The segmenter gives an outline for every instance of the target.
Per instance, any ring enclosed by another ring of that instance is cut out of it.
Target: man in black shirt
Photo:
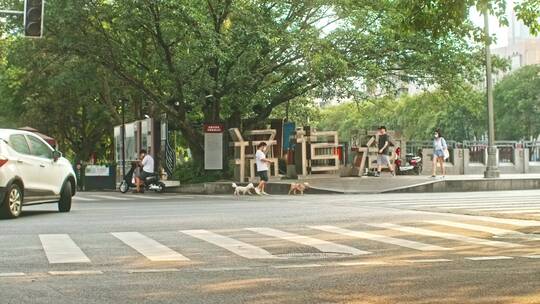
[[[385,126],[379,127],[378,151],[377,163],[378,167],[376,176],[380,176],[382,170],[382,166],[385,165],[389,168],[393,176],[395,175],[394,167],[390,162],[389,151],[389,147],[390,143],[388,134]]]

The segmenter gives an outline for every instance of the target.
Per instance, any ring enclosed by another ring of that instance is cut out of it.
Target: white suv
[[[0,218],[16,218],[21,214],[22,206],[47,203],[58,203],[58,211],[63,212],[70,212],[72,199],[76,191],[76,180],[74,171],[69,161],[61,156],[63,155],[54,149],[40,137],[30,132],[10,129],[0,129]]]

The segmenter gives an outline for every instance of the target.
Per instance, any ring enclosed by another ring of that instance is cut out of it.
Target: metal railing
[[[497,147],[499,152],[499,162],[502,163],[514,163],[515,157],[516,142],[509,142],[499,141],[495,143]]]
[[[527,142],[523,142],[523,145],[524,149],[528,149],[529,151],[529,161],[532,162],[540,162],[540,142],[536,141],[529,141]]]

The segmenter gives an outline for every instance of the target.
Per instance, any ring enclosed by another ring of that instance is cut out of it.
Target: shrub
[[[208,182],[214,182],[226,178],[226,174],[222,171],[210,171],[204,170],[203,164],[199,164],[192,161],[190,161],[180,164],[178,164],[175,170],[175,177],[183,184],[192,184]]]

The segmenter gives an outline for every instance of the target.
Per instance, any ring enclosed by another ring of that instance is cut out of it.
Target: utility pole
[[[492,77],[491,54],[490,50],[491,40],[489,30],[489,16],[488,3],[486,3],[483,10],[484,20],[485,44],[486,66],[486,82],[488,118],[488,156],[486,170],[484,173],[484,178],[500,178],[500,173],[497,161],[497,148],[495,145],[495,134],[494,113],[493,98]]]
[[[126,173],[125,158],[125,131],[126,133],[125,124],[125,99],[121,99],[122,122],[121,131],[122,151],[122,174],[124,180],[125,178]]]

